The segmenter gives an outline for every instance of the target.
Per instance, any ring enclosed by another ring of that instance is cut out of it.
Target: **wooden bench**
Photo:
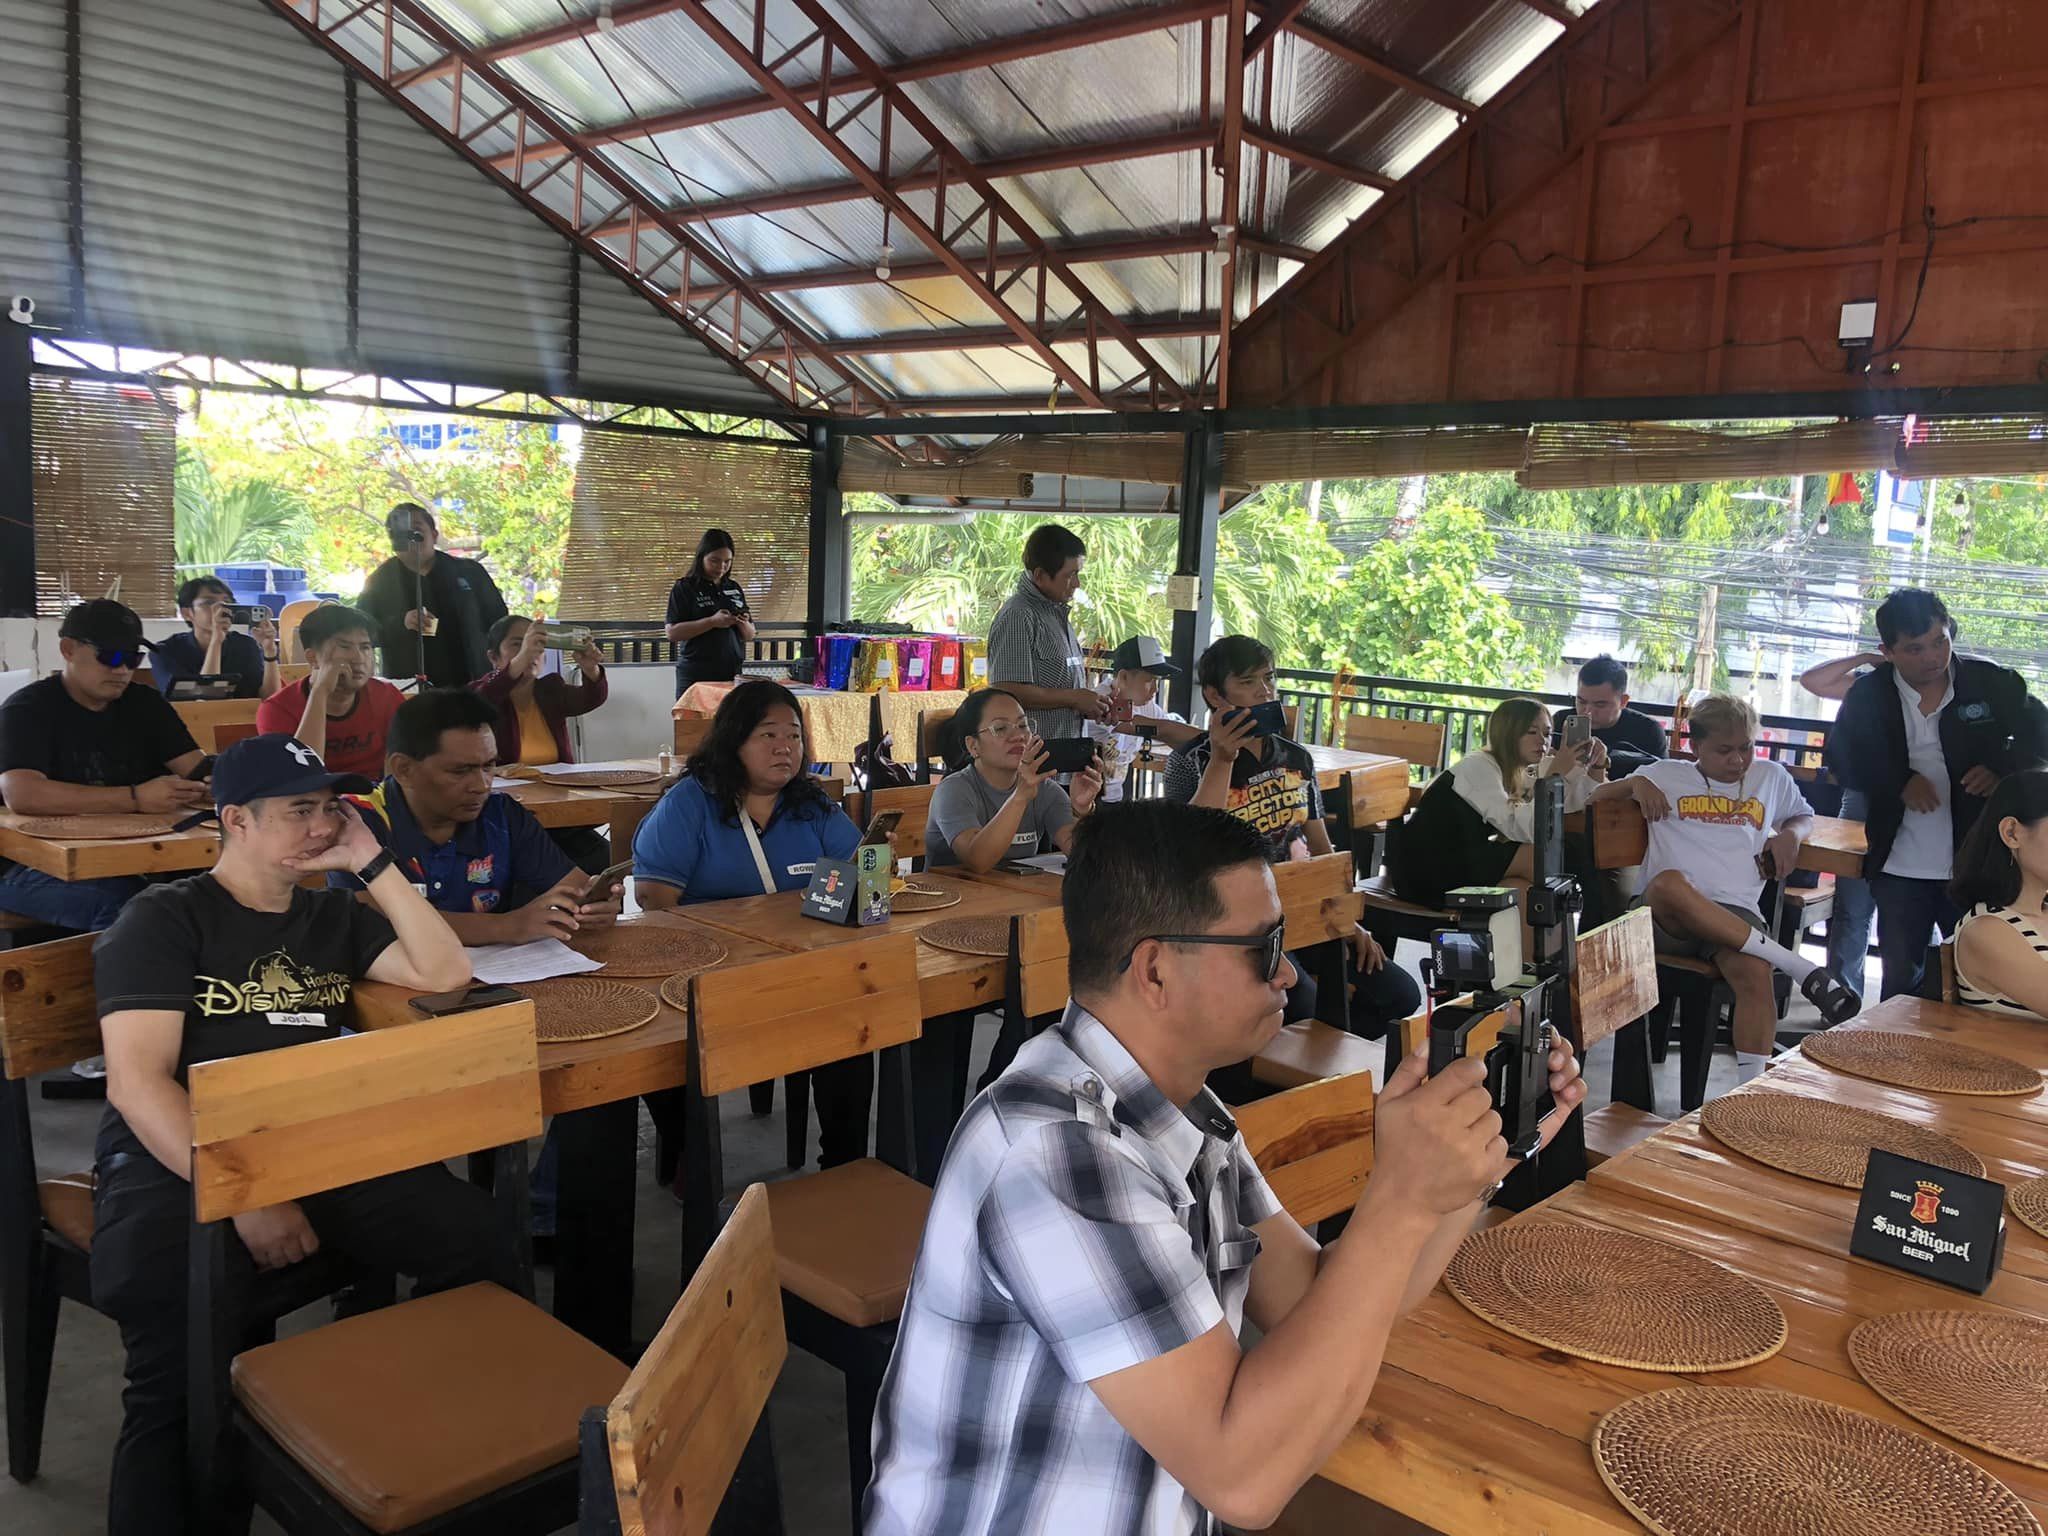
[[[1586,1163],[1590,1170],[1613,1158],[1620,1155],[1668,1126],[1670,1122],[1648,1111],[1616,1101],[1583,1116]]]

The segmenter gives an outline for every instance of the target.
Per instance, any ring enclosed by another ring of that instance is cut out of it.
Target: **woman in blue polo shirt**
[[[860,831],[807,774],[808,751],[797,701],[789,689],[767,680],[748,680],[735,687],[720,704],[708,733],[680,780],[642,821],[633,846],[635,895],[645,911],[714,900],[804,889],[819,858],[847,859],[859,845]],[[821,1131],[821,1166],[828,1167],[867,1156],[869,1107],[873,1085],[873,1057],[864,1056],[813,1071]]]

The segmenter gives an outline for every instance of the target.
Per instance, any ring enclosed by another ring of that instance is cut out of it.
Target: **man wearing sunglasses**
[[[144,659],[142,623],[135,613],[119,602],[93,599],[67,611],[59,629],[63,669],[14,693],[0,709],[0,797],[11,812],[36,816],[139,812],[174,819],[211,805],[208,787],[192,778],[204,756],[175,710],[153,687],[133,680]],[[0,873],[0,909],[67,929],[90,931],[106,927],[144,881],[130,877],[64,882],[22,865]]]
[[[1428,1293],[1510,1163],[1477,1059],[1426,1078],[1424,1053],[1405,1061],[1376,1100],[1375,1165],[1343,1237],[1322,1248],[1281,1207],[1205,1079],[1273,1038],[1294,973],[1262,836],[1223,810],[1142,800],[1100,809],[1077,827],[1062,893],[1073,999],[1058,1026],[1034,1037],[964,1115],[945,1157],[876,1415],[874,1466],[862,1527],[871,1536],[954,1536],[998,1530],[1107,1531],[1183,1536],[1228,1525],[1263,1529],[1323,1464],[1365,1409],[1394,1322]],[[1577,1063],[1563,1046],[1551,1054],[1549,1084],[1561,1110],[1545,1126],[1545,1141],[1584,1096]],[[1237,1336],[1249,1318],[1263,1336],[1247,1350]]]

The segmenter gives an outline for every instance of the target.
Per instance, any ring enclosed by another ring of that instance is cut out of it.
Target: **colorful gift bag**
[[[894,639],[861,639],[853,665],[850,686],[854,691],[896,691],[898,686],[897,643]]]
[[[832,690],[844,690],[848,688],[853,667],[862,638],[851,634],[833,633],[822,636],[823,654],[823,675],[817,685]]]
[[[929,687],[936,690],[955,690],[961,688],[961,643],[957,637],[940,637],[933,641],[933,654]]]
[[[958,685],[970,691],[989,686],[986,641],[975,639],[962,639],[961,647],[963,681]]]
[[[931,687],[932,663],[935,643],[929,637],[907,638],[898,643],[899,673],[899,689],[906,691],[924,691]]]

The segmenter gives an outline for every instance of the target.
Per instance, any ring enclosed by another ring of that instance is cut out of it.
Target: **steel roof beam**
[[[942,51],[886,67],[899,83],[935,79],[1207,20],[1228,10],[1228,0],[1172,0]],[[587,145],[627,141],[780,110],[782,102],[764,91],[693,107],[632,118],[579,131],[576,141]],[[805,104],[815,105],[823,96],[853,94],[867,87],[857,76],[843,74],[833,82],[812,81],[783,87]],[[558,24],[528,35],[554,34],[533,46],[544,47],[593,33],[595,25],[585,22]],[[690,0],[658,0],[635,8],[634,19],[690,9]],[[560,145],[541,145],[539,152],[560,152]],[[619,25],[628,18],[625,7],[614,18]],[[518,40],[508,40],[492,48],[510,48]]]
[[[975,328],[952,327],[932,330],[888,333],[869,337],[826,338],[823,345],[841,356],[902,355],[949,351],[1018,348],[1018,338],[1005,327]],[[1187,317],[1131,318],[1122,321],[1128,331],[1141,341],[1216,336],[1219,328],[1217,315],[1208,314]],[[1087,337],[1072,328],[1066,334],[1057,329],[1044,333],[1043,340],[1050,345],[1081,344]]]
[[[519,199],[526,208],[626,281],[635,292],[780,399],[801,409],[818,409],[842,399],[855,414],[889,403],[884,395],[772,302],[750,289],[745,279],[615,168],[585,151],[555,157],[543,172],[526,146],[562,137],[565,128],[546,105],[522,91],[495,64],[475,61],[461,39],[420,0],[385,0],[322,19],[320,0],[267,0],[268,5]],[[422,42],[452,61],[452,87],[399,84],[410,69],[402,59]],[[499,121],[521,147],[508,170],[496,168],[472,147],[478,129],[465,121],[465,112],[474,122]],[[630,210],[624,254],[598,239],[597,227],[622,207]],[[700,278],[717,286],[718,303],[693,304],[675,296],[696,291]],[[548,180],[557,182],[549,191],[569,204],[566,214],[539,194]],[[679,284],[656,276],[674,264],[682,269]]]
[[[1062,382],[1093,405],[1102,402],[1101,342],[1118,342],[1138,364],[1151,404],[1180,404],[1188,395],[1177,379],[1156,362],[1113,311],[1099,300],[1035,229],[997,192],[988,173],[952,144],[888,71],[875,62],[819,0],[791,0],[820,36],[818,77],[828,92],[837,66],[867,84],[879,99],[878,147],[872,157],[841,134],[848,121],[828,122],[823,106],[811,111],[765,63],[765,0],[753,0],[752,44],[726,27],[703,0],[689,0],[685,10],[701,31],[772,96],[883,206],[896,224],[915,237]],[[998,288],[991,263],[955,247],[971,231],[985,251],[994,251],[1005,235],[1032,251],[1036,278],[1032,317],[1014,308],[1004,295],[1027,273],[1014,271]],[[891,180],[891,140],[898,126],[936,160],[930,219]],[[1079,368],[1042,337],[1055,320],[1048,310],[1048,287],[1054,279],[1074,301],[1086,348],[1085,365]],[[948,182],[977,197],[975,211],[949,234]]]

